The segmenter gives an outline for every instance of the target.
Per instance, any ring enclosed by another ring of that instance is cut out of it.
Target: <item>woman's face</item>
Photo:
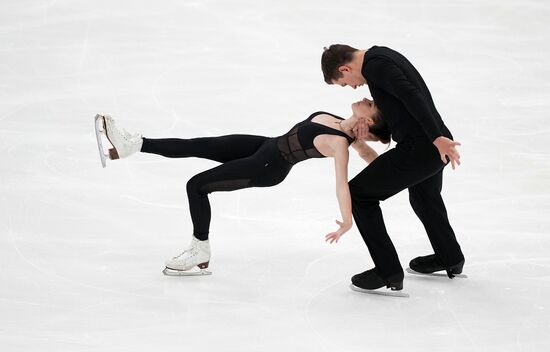
[[[365,117],[372,118],[377,112],[377,108],[374,102],[373,101],[366,98],[363,99],[363,100],[356,102],[352,104],[352,110],[354,114],[355,115],[359,117]]]

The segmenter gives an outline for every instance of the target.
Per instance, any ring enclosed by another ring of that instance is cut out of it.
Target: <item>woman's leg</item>
[[[164,139],[153,139],[143,138],[143,145],[140,152],[156,154],[171,158],[181,158],[192,157],[203,158],[224,163],[229,161],[248,157],[255,153],[268,138],[267,137],[250,135],[239,135],[237,134],[218,137],[208,137],[188,139],[178,139],[174,138]]]
[[[291,165],[285,162],[277,155],[273,155],[273,152],[262,149],[253,156],[241,159],[230,161],[192,177],[187,184],[187,191],[191,216],[194,228],[193,235],[200,240],[204,240],[208,239],[209,230],[211,215],[208,194],[213,192],[226,191],[232,191],[252,187],[269,187],[282,182],[290,170]]]
[[[187,191],[191,216],[193,223],[193,238],[191,247],[179,255],[166,261],[167,270],[165,274],[170,275],[170,270],[186,271],[196,266],[202,269],[208,268],[210,253],[208,238],[211,215],[208,194],[217,191],[231,191],[251,187],[267,187],[275,185],[284,180],[291,167],[280,155],[275,143],[268,141],[261,146],[257,152],[248,157],[230,161],[192,177],[187,184]]]

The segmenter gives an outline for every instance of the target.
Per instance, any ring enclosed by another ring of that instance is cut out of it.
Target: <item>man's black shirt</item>
[[[452,138],[451,134],[444,124],[434,105],[431,95],[423,79],[411,63],[401,54],[387,47],[374,46],[365,53],[362,69],[362,74],[366,80],[373,99],[380,110],[392,133],[392,138],[399,143],[411,138],[426,137],[431,142],[441,135]]]

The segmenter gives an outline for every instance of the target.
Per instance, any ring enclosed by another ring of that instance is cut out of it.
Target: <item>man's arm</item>
[[[442,134],[437,124],[435,117],[426,100],[418,88],[410,81],[402,70],[394,63],[388,59],[378,58],[373,58],[368,61],[363,69],[363,74],[366,78],[368,83],[376,86],[395,97],[403,103],[409,112],[419,123],[432,142]]]
[[[435,145],[439,152],[443,162],[447,164],[447,157],[450,161],[454,170],[457,163],[460,166],[460,155],[455,147],[461,144],[442,135],[435,118],[434,114],[425,98],[421,93],[418,87],[414,85],[397,65],[388,59],[378,58],[372,58],[365,66],[362,73],[367,78],[367,82],[375,85],[395,97],[403,103],[408,111],[419,123],[429,138]]]

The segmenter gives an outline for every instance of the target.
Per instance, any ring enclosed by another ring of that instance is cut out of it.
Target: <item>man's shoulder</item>
[[[399,55],[399,53],[393,49],[390,48],[385,46],[379,46],[375,45],[368,49],[365,54],[365,61],[372,59],[382,58],[383,59],[391,59],[395,54]]]
[[[366,74],[372,75],[379,71],[385,67],[390,66],[399,62],[402,55],[396,51],[388,47],[380,46],[374,46],[367,50],[364,58],[362,68],[362,72],[363,76],[367,77]]]
[[[380,47],[376,47],[375,51],[371,48],[366,52],[364,57],[362,66],[361,71],[364,77],[370,74],[371,75],[376,72],[389,61],[391,61],[389,57],[382,52],[378,50]]]

